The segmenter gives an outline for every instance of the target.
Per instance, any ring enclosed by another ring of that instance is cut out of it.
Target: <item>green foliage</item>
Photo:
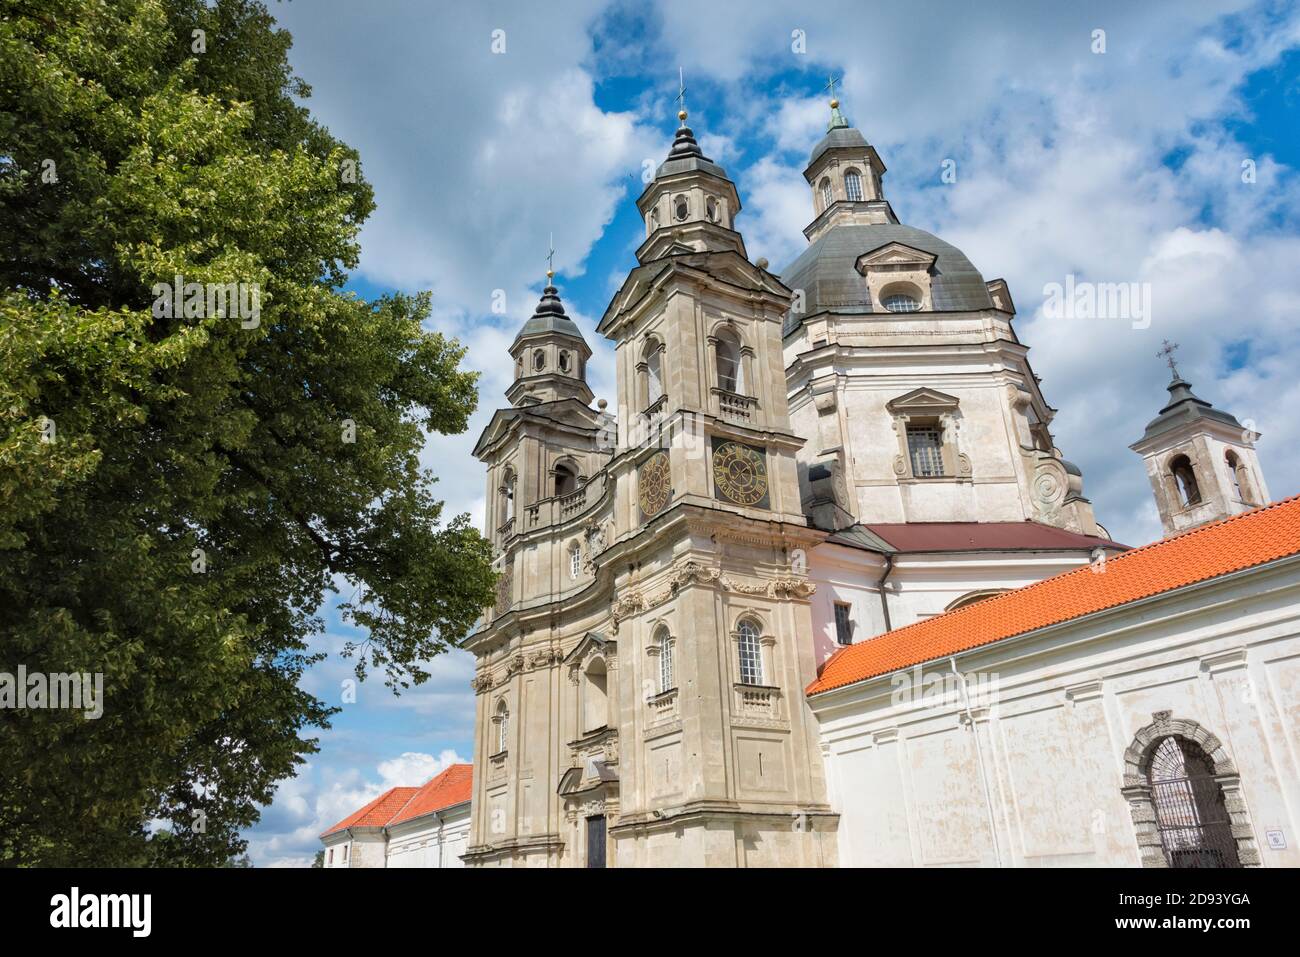
[[[309,729],[327,727],[331,709],[298,687],[322,603],[341,585],[356,593],[345,612],[370,632],[356,668],[379,668],[395,690],[428,677],[420,665],[465,634],[493,596],[489,547],[464,515],[447,520],[417,459],[424,431],[463,432],[475,402],[475,375],[461,368],[461,346],[421,327],[431,305],[427,294],[365,302],[340,289],[358,256],[357,232],[374,205],[355,152],[329,136],[294,99],[308,93],[286,64],[289,38],[253,0],[8,0],[0,24],[0,405],[0,670],[103,673],[105,709],[97,721],[70,710],[0,710],[0,863],[48,865],[223,865],[244,852],[239,833],[315,745]],[[260,324],[225,315],[154,315],[155,283],[250,283],[260,287]],[[205,31],[206,53],[192,52],[198,29]]]

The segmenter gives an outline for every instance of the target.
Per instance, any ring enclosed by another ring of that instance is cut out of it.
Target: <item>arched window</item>
[[[709,197],[706,201],[706,215],[709,220],[715,223],[719,221],[719,207],[715,198]]]
[[[717,384],[719,388],[731,393],[740,394],[744,388],[740,346],[738,341],[730,332],[723,332],[718,336],[715,349],[717,372]]]
[[[738,626],[738,645],[740,676],[740,683],[750,685],[762,685],[764,681],[759,627],[751,619],[742,619]]]
[[[894,313],[907,313],[919,311],[921,306],[920,301],[913,296],[903,293],[896,293],[885,296],[882,303],[887,311]]]
[[[568,552],[569,562],[569,573],[571,579],[576,580],[579,576],[581,569],[581,555],[579,543],[575,541],[570,544]]]
[[[673,651],[673,640],[667,627],[662,625],[657,630],[654,638],[659,654],[659,689],[660,693],[672,690],[676,687]]]
[[[1155,809],[1160,841],[1168,866],[1178,868],[1208,868],[1241,867],[1222,788],[1214,777],[1213,762],[1195,741],[1170,735],[1159,742],[1151,758],[1148,780]]]
[[[662,372],[662,363],[663,347],[657,342],[652,342],[648,347],[649,351],[646,360],[646,401],[647,407],[652,406],[662,398],[664,391]]]
[[[1234,451],[1228,450],[1225,455],[1225,460],[1228,467],[1234,490],[1237,500],[1246,504],[1251,504],[1252,500],[1249,490],[1248,472],[1246,467]]]
[[[862,188],[862,182],[860,173],[856,169],[851,169],[846,172],[845,177],[846,196],[849,201],[859,202],[864,199]]]
[[[533,365],[534,371],[540,371],[544,368],[545,362],[545,354],[543,350],[538,349],[533,352]]]
[[[559,357],[559,369],[561,373],[569,374],[570,369],[570,357],[568,351],[561,351]]]
[[[686,220],[689,214],[689,203],[686,195],[679,195],[673,199],[673,210],[675,220],[680,221]]]
[[[1170,470],[1177,486],[1183,507],[1190,507],[1201,503],[1201,496],[1195,472],[1189,458],[1185,455],[1180,454],[1172,459],[1170,463]]]
[[[556,465],[554,472],[554,495],[563,496],[576,491],[577,478],[572,466],[562,463]]]
[[[506,751],[507,747],[509,726],[509,713],[507,701],[503,698],[499,701],[494,719],[496,727],[495,726],[496,749],[498,753]]]
[[[516,479],[513,469],[507,468],[504,475],[502,490],[502,522],[508,521],[514,518],[515,492]]]
[[[658,207],[656,207],[651,210],[649,218],[649,224],[652,232],[660,227],[660,215]]]
[[[821,193],[823,210],[829,207],[832,203],[832,190],[830,180],[824,177],[820,184],[820,189]]]
[[[597,658],[586,669],[583,693],[583,732],[591,732],[603,729],[608,725],[608,704],[607,671],[603,660]]]

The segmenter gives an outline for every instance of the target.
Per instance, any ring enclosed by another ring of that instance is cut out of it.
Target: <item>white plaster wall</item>
[[[390,829],[387,866],[391,868],[463,868],[460,858],[467,845],[470,823],[470,807],[467,803],[442,815],[430,814],[398,825]]]
[[[1241,775],[1241,789],[1263,866],[1300,866],[1300,561],[1294,560],[1115,610],[1102,616],[991,646],[957,659],[976,692],[969,723],[953,684],[914,701],[900,676],[887,676],[809,699],[820,722],[833,807],[840,813],[839,858],[844,866],[1057,866],[1138,866],[1139,854],[1130,810],[1121,792],[1125,750],[1157,710],[1194,721],[1219,738]],[[927,678],[949,671],[946,660],[923,670]],[[1267,832],[1280,831],[1286,848],[1271,848]]]

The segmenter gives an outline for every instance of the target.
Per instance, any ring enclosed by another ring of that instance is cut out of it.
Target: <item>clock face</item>
[[[647,517],[655,515],[665,507],[671,495],[671,475],[669,459],[666,453],[659,451],[648,458],[640,467],[638,473],[639,501],[642,512]]]
[[[733,441],[724,441],[716,444],[713,449],[713,473],[716,489],[727,500],[742,506],[755,506],[765,502],[768,492],[768,481],[764,457],[761,451]]]

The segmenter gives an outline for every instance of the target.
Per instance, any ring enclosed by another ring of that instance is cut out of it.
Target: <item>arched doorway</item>
[[[1154,712],[1152,723],[1139,730],[1125,753],[1124,796],[1130,806],[1142,867],[1208,868],[1260,866],[1260,858],[1241,788],[1240,776],[1218,738],[1193,720],[1172,718],[1171,711]]]
[[[1211,760],[1194,741],[1171,735],[1159,740],[1151,760],[1148,776],[1162,849],[1167,863],[1175,868],[1215,868],[1240,866],[1222,789],[1215,780]]]

